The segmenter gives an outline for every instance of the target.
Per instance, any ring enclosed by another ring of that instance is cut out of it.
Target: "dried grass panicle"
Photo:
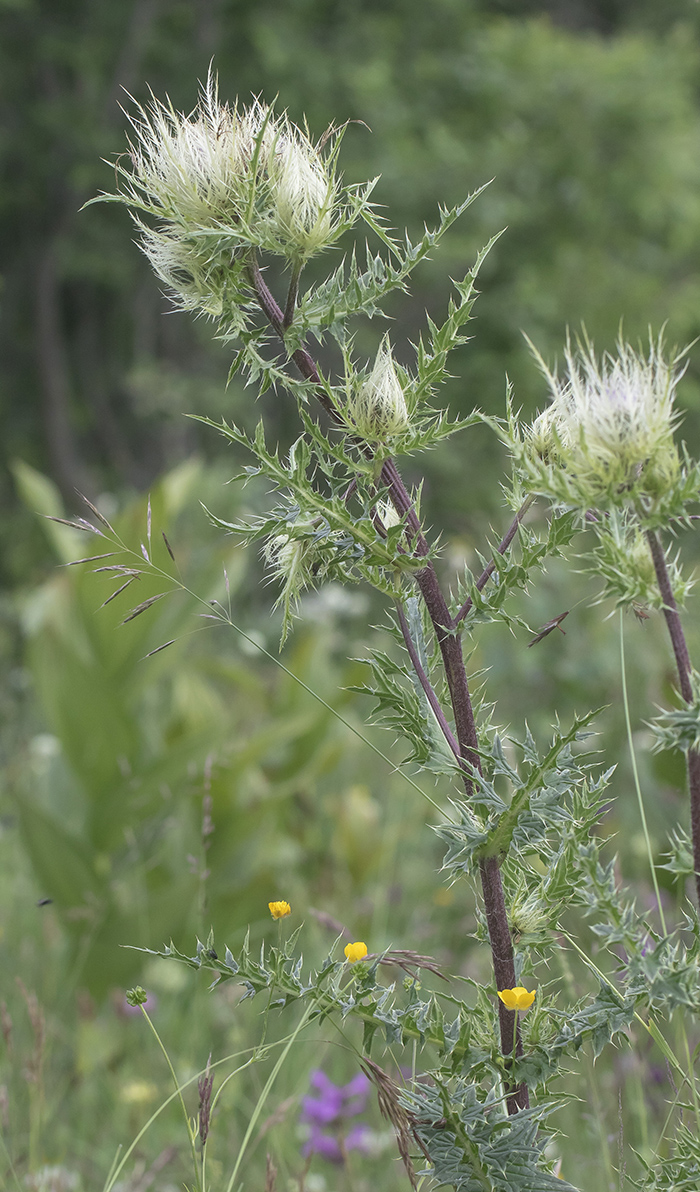
[[[398,1150],[414,1192],[417,1192],[418,1183],[410,1152],[413,1144],[417,1144],[424,1156],[429,1162],[429,1156],[415,1129],[411,1115],[404,1109],[399,1100],[400,1088],[379,1065],[365,1056],[361,1062],[361,1068],[376,1089],[379,1109],[383,1117],[391,1123],[395,1130]]]
[[[265,1188],[264,1192],[276,1192],[276,1183],[277,1169],[270,1154],[267,1152],[266,1159]]]
[[[210,1053],[205,1072],[198,1080],[199,1110],[199,1137],[202,1147],[206,1144],[209,1132],[211,1119],[211,1099],[213,1083],[213,1076],[211,1072],[211,1055]]]
[[[0,1028],[8,1055],[11,1055],[13,1050],[13,1022],[6,1002],[3,1000],[0,1004]]]
[[[24,1075],[27,1083],[41,1085],[43,1064],[45,1056],[46,1032],[46,1025],[45,1016],[37,995],[35,991],[27,989],[20,977],[15,977],[16,982],[26,1006],[27,1012],[34,1038],[32,1052],[24,1067]]]
[[[448,981],[439,967],[435,958],[420,954],[414,951],[406,949],[393,949],[383,954],[381,964],[398,967],[414,978],[420,970],[430,971],[444,981]],[[375,958],[377,954],[371,954],[367,960]]]

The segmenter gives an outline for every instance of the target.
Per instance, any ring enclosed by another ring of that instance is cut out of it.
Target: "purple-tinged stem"
[[[658,585],[664,604],[664,613],[675,657],[682,697],[689,705],[694,701],[691,679],[692,668],[680,615],[671,586],[664,550],[656,532],[649,530],[646,535],[655,569]],[[690,800],[691,832],[697,901],[700,907],[700,752],[691,748],[687,754],[687,768]]]
[[[441,653],[452,704],[461,757],[467,761],[471,770],[480,770],[477,734],[462,652],[461,642],[432,564],[426,560],[426,566],[416,573],[415,578],[427,607]],[[399,515],[406,518],[407,529],[413,538],[415,555],[426,555],[429,549],[412,501],[393,460],[388,458],[382,466],[381,478]],[[467,795],[473,794],[473,781],[465,774],[464,782]]]
[[[461,761],[458,744],[452,732],[436,694],[423,667],[417,650],[413,641],[407,619],[401,604],[397,600],[396,604],[398,620],[410,660],[432,710],[448,745],[457,760]]]
[[[416,582],[424,599],[441,653],[451,699],[460,757],[468,764],[462,780],[468,797],[472,796],[474,784],[470,772],[482,773],[478,747],[478,739],[462,650],[461,637],[456,623],[451,616],[432,563],[428,562],[416,575]],[[513,988],[515,984],[514,955],[498,859],[492,856],[481,861],[480,874],[497,990]],[[412,501],[393,460],[388,459],[382,467],[381,478],[399,515],[406,518],[407,530],[412,533],[417,555],[427,554],[428,546]],[[512,1040],[516,1031],[516,1056],[522,1055],[522,1044],[516,1011],[509,1011],[499,998],[499,1022],[502,1054],[509,1060],[513,1053]],[[509,1115],[529,1106],[529,1092],[525,1083],[518,1086],[506,1086],[506,1101]]]
[[[426,558],[425,566],[416,573],[415,579],[427,608],[441,653],[451,700],[460,759],[467,763],[463,779],[467,797],[474,793],[471,772],[481,773],[477,733],[457,622],[452,618],[432,562]],[[487,857],[481,864],[481,879],[497,991],[515,986],[514,955],[498,861]],[[381,478],[399,515],[404,518],[417,557],[427,556],[429,547],[412,501],[393,459],[386,459],[382,465]],[[261,309],[280,339],[284,340],[285,327],[283,313],[264,281],[257,259],[253,253],[249,263],[249,275]],[[317,394],[320,403],[335,422],[342,421],[322,386],[315,361],[303,347],[292,354],[292,358],[304,378],[318,385]],[[512,1037],[517,1032],[516,1056],[523,1053],[516,1011],[508,1011],[499,998],[499,1022],[502,1053],[508,1065],[513,1054]],[[506,1102],[509,1115],[529,1106],[529,1092],[526,1084],[506,1085]]]
[[[259,305],[276,333],[283,342],[286,329],[283,313],[266,284],[254,253],[249,260],[249,274]],[[334,421],[340,422],[341,420],[330,399],[321,386],[321,380],[314,360],[306,349],[301,348],[293,352],[291,357],[304,378],[318,385],[317,395],[319,402]]]
[[[505,902],[498,857],[492,856],[483,859],[480,863],[480,874],[495,977],[498,990],[515,987],[515,976],[512,940],[505,910]],[[519,1022],[513,1022],[517,1017],[517,1011],[509,1011],[499,997],[498,1002],[501,1049],[504,1056],[512,1055],[514,1033],[516,1038],[515,1057],[523,1056],[523,1048]],[[509,1115],[515,1113],[520,1109],[529,1107],[529,1092],[525,1083],[506,1088],[506,1101]]]
[[[294,265],[292,274],[288,291],[283,321],[283,327],[286,329],[290,327],[294,317],[298,295],[301,265]]]
[[[523,502],[505,536],[497,548],[499,554],[504,555],[515,535],[523,518],[535,499],[535,495],[529,495]],[[492,559],[475,583],[476,590],[481,592],[496,568],[496,561]],[[455,615],[455,622],[459,623],[465,618],[473,606],[473,601],[470,595]]]

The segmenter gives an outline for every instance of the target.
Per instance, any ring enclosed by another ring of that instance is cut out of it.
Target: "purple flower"
[[[347,1119],[361,1114],[365,1109],[371,1081],[362,1073],[358,1073],[346,1086],[336,1086],[322,1070],[314,1070],[310,1075],[310,1085],[319,1093],[317,1097],[303,1097],[300,1121],[310,1127],[310,1133],[302,1152],[305,1156],[315,1153],[337,1164],[341,1164],[347,1151],[354,1149],[367,1150],[369,1128],[359,1122],[344,1135],[344,1126]]]

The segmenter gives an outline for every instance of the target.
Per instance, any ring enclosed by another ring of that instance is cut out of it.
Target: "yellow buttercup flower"
[[[533,1003],[535,996],[535,991],[529,991],[523,987],[513,987],[515,988],[498,991],[498,996],[505,1006],[510,1010],[527,1010]]]
[[[277,920],[289,916],[291,913],[291,905],[287,902],[282,900],[280,901],[272,901],[268,903],[268,906],[273,919]]]
[[[345,946],[344,953],[349,963],[353,964],[367,956],[368,952],[367,945],[363,942],[354,942]]]

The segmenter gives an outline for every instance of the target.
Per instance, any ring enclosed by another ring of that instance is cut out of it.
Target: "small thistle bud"
[[[389,501],[379,501],[377,505],[377,514],[383,527],[388,530],[402,523],[402,519],[397,512],[393,504]]]
[[[520,888],[514,897],[510,911],[510,920],[511,930],[516,941],[520,941],[523,937],[535,937],[549,926],[551,919],[551,911],[536,893],[528,893],[526,888]]]
[[[277,230],[281,245],[286,248],[287,256],[308,257],[325,245],[332,231],[332,209],[334,194],[333,180],[328,174],[320,154],[300,131],[288,126],[277,142],[271,175]]]
[[[265,545],[263,553],[266,560],[273,569],[276,576],[290,591],[295,600],[308,585],[312,576],[313,548],[310,539],[294,538],[287,534],[282,534],[274,537]]]
[[[629,562],[629,572],[635,576],[639,585],[641,592],[648,594],[647,599],[656,595],[656,575],[653,561],[646,536],[637,529],[632,535],[628,548]]]
[[[549,384],[552,398],[551,406],[535,420],[526,435],[526,448],[546,462],[556,463],[567,472],[578,488],[583,504],[590,506],[609,500],[613,502],[631,489],[655,497],[671,490],[680,472],[679,458],[672,437],[678,419],[673,407],[675,390],[683,370],[678,370],[679,355],[669,363],[663,357],[662,339],[651,341],[647,359],[620,339],[616,355],[606,353],[599,364],[591,344],[586,339],[575,353],[568,342],[565,351],[567,374],[562,381],[552,374],[535,350],[535,356]]]
[[[642,620],[647,619],[644,610],[649,607],[664,608],[664,601],[659,589],[655,567],[646,533],[631,519],[613,509],[596,528],[598,543],[592,554],[589,572],[604,581],[601,597],[613,597],[617,608],[629,608]],[[678,606],[683,606],[693,585],[693,577],[685,578],[676,557],[667,556],[666,565],[674,598]]]
[[[553,408],[550,406],[537,416],[530,426],[525,429],[525,447],[530,457],[540,460],[545,463],[552,462],[556,456],[557,438],[554,430],[555,420]]]
[[[361,386],[358,392],[351,397],[347,409],[348,424],[366,441],[385,440],[405,430],[409,424],[409,416],[402,388],[397,375],[388,336],[385,336],[380,345],[371,373]]]
[[[297,607],[302,593],[322,580],[326,572],[328,561],[324,556],[323,547],[317,535],[323,519],[314,517],[296,519],[292,532],[275,535],[268,540],[263,549],[263,555],[277,582],[281,584],[282,590],[276,604],[282,606],[284,614],[282,645],[286,639],[294,611]],[[326,537],[326,546],[332,540]]]

